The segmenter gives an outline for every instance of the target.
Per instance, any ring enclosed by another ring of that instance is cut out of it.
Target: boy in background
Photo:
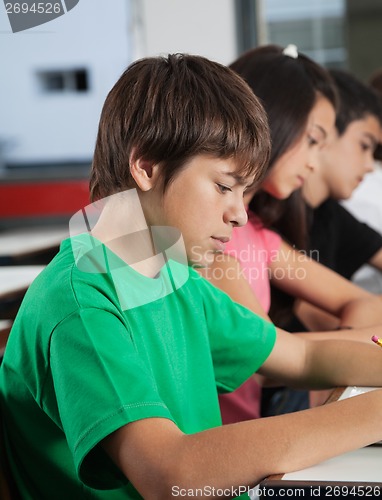
[[[314,257],[318,257],[320,262],[348,279],[365,264],[369,264],[378,270],[382,270],[382,235],[366,224],[358,220],[338,202],[350,198],[353,192],[374,169],[374,153],[380,140],[382,131],[382,109],[380,99],[376,93],[350,73],[340,70],[330,70],[337,88],[339,97],[339,105],[336,116],[335,128],[320,152],[320,167],[309,176],[302,189],[303,196],[307,204],[310,218],[309,233],[309,246]],[[299,316],[305,325],[312,329],[325,328],[326,321],[320,314],[316,315],[312,307],[304,303],[298,306]]]
[[[380,140],[374,155],[375,160],[373,172],[367,175],[363,181],[350,198],[342,202],[343,206],[358,219],[371,227],[380,234],[382,234],[382,204],[381,200],[382,186],[382,132]],[[371,265],[367,264],[356,272],[352,279],[356,284],[373,293],[382,294],[382,272],[377,268]],[[369,86],[378,93],[380,99],[382,100],[382,69],[380,68],[372,74],[369,80]]]

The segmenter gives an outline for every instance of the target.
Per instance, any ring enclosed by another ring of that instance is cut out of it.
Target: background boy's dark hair
[[[369,80],[369,84],[379,95],[382,99],[382,68],[379,68],[372,74]]]
[[[381,102],[382,102],[382,68],[380,68],[374,72],[371,76],[369,80],[369,84],[377,93]],[[378,144],[378,145],[374,154],[374,156],[377,160],[382,161],[382,144]]]
[[[135,62],[124,72],[107,97],[102,111],[92,167],[90,182],[91,198],[96,200],[135,186],[130,174],[129,163],[130,159],[140,158],[161,165],[164,191],[177,172],[194,156],[204,154],[219,158],[235,158],[243,175],[255,175],[259,180],[262,176],[269,158],[270,144],[267,117],[260,103],[242,79],[227,67],[199,56],[176,54],[166,57],[147,58]]]
[[[339,104],[337,109],[335,125],[339,135],[343,134],[350,123],[354,121],[363,119],[370,115],[373,116],[382,124],[382,108],[380,99],[376,92],[370,87],[365,84],[350,73],[345,71],[336,69],[329,71],[336,85],[339,97]]]

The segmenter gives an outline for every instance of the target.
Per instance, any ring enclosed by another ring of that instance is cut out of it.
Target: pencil
[[[372,336],[371,340],[381,347],[382,347],[382,339],[380,339],[376,336],[374,336],[376,335]]]

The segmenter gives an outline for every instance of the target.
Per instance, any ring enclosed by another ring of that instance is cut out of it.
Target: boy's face
[[[215,254],[223,252],[227,241],[231,238],[233,227],[244,225],[247,221],[247,214],[244,206],[243,197],[246,187],[253,182],[253,178],[241,178],[236,174],[237,168],[235,162],[231,159],[218,159],[200,155],[192,159],[176,176],[167,188],[164,195],[159,195],[158,191],[152,193],[151,205],[152,209],[145,213],[149,225],[164,225],[178,228],[182,234],[189,260],[193,264],[200,266],[205,266],[212,263]]]
[[[373,154],[376,146],[380,139],[381,131],[381,127],[379,122],[373,115],[369,115],[364,118],[350,123],[343,134],[340,137],[335,129],[320,152],[320,171],[321,177],[327,187],[329,196],[339,200],[349,198],[354,190],[359,184],[367,173],[372,172],[374,165],[374,161]]]

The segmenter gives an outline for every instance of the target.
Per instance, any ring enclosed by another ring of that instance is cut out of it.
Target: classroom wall
[[[81,0],[77,6],[64,15],[48,23],[23,32],[11,33],[9,24],[4,12],[0,12],[0,56],[2,63],[2,76],[0,80],[1,117],[0,122],[0,139],[9,142],[5,152],[8,160],[15,163],[46,161],[80,161],[89,159],[93,148],[100,110],[106,94],[130,59],[127,28],[128,22],[128,3],[124,0],[113,0],[113,9],[104,0]],[[70,70],[74,68],[86,68],[89,76],[89,92],[45,93],[39,84],[39,72],[51,70]]]
[[[187,52],[202,55],[225,64],[232,62],[237,56],[237,50],[235,24],[235,0],[142,0],[142,8],[144,23],[144,41],[146,53],[150,55],[172,52]]]
[[[76,6],[64,15],[46,24],[17,33],[12,34],[3,3],[0,3],[0,57],[2,68],[0,82],[0,174],[2,165],[88,162],[92,157],[99,116],[106,95],[125,67],[134,59],[145,56],[171,52],[188,52],[203,55],[227,64],[236,57],[234,0],[114,0],[107,2],[100,0],[80,0]],[[44,71],[73,69],[86,67],[89,77],[89,90],[85,92],[47,93],[42,90],[38,72]]]

